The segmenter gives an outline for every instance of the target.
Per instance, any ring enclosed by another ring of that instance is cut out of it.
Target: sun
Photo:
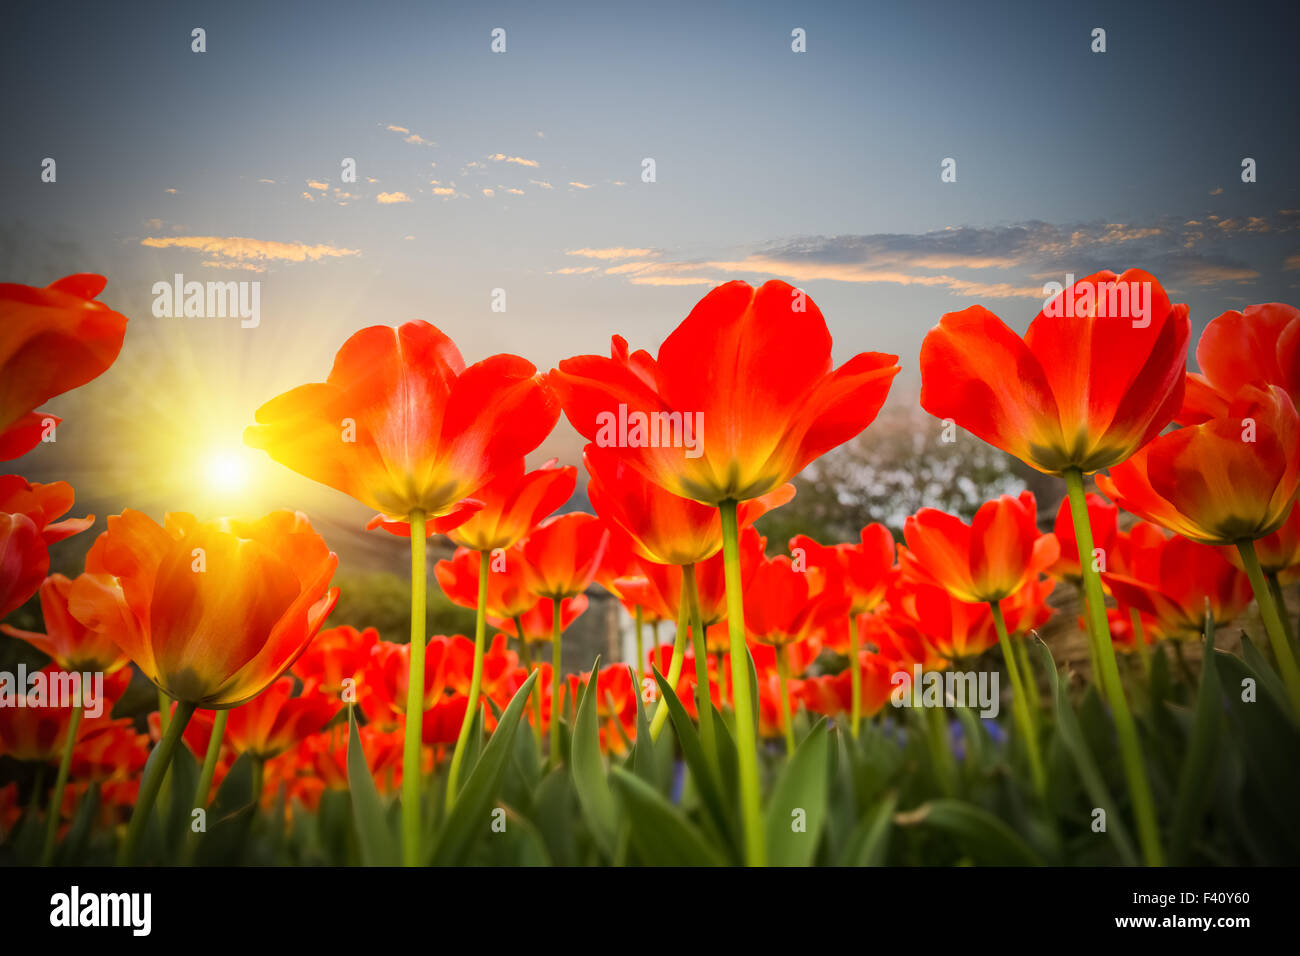
[[[240,449],[229,449],[223,448],[210,451],[203,460],[202,469],[204,481],[210,491],[219,494],[230,494],[242,491],[247,487],[249,481],[250,467],[246,454]]]

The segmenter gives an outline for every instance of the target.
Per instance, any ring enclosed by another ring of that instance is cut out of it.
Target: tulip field
[[[1045,303],[1023,337],[978,303],[937,317],[917,356],[862,352],[836,366],[826,318],[806,292],[778,280],[713,287],[661,343],[614,340],[543,371],[513,353],[470,360],[428,321],[366,327],[343,342],[320,379],[265,398],[243,440],[278,464],[372,510],[369,534],[410,561],[410,633],[332,622],[340,560],[307,512],[220,517],[124,510],[109,517],[74,574],[49,573],[68,537],[92,534],[69,483],[0,478],[0,640],[26,642],[45,663],[0,676],[0,862],[11,865],[1024,866],[1294,865],[1300,861],[1300,706],[1295,583],[1300,576],[1300,309],[1272,302],[1217,315],[1194,340],[1187,305],[1173,303],[1155,275],[1136,269],[1087,275]],[[755,523],[796,499],[795,478],[819,458],[870,429],[901,366],[920,367],[920,403],[935,427],[991,446],[1048,477],[1061,504],[1027,491],[982,502],[971,519],[923,507],[895,529],[873,522],[851,540],[769,539]],[[15,472],[57,421],[40,406],[70,389],[93,390],[120,352],[129,319],[104,303],[105,277],[76,273],[44,287],[0,284],[0,456]],[[629,654],[578,660],[564,636],[602,589],[619,603]],[[524,464],[563,419],[587,441],[580,464]],[[427,608],[435,592],[473,613],[472,633],[427,634]],[[1062,634],[1087,649],[1082,664],[1061,655]],[[37,629],[11,623],[22,606],[41,612]],[[431,538],[455,546],[451,558],[429,560]],[[581,481],[592,511],[565,508]]]

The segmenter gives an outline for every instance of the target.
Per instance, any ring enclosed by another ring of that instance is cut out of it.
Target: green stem
[[[998,602],[990,601],[991,607],[1002,655],[1013,688],[1013,714],[1023,736],[1036,792],[1041,798],[1046,793],[1046,780],[1035,723],[1031,717],[1016,655],[1009,638],[1004,619]]]
[[[168,729],[153,752],[146,766],[128,828],[126,837],[119,850],[117,862],[122,866],[131,865],[138,845],[158,794],[159,789],[184,731],[195,709],[195,704],[180,701],[168,725]]]
[[[1144,675],[1149,679],[1151,667],[1150,650],[1147,644],[1140,614],[1137,608],[1130,608],[1130,621],[1135,644],[1138,652]]]
[[[736,738],[738,757],[741,809],[746,863],[752,866],[766,866],[766,848],[761,804],[754,703],[748,665],[749,658],[745,635],[743,596],[739,555],[739,534],[736,501],[728,499],[720,504],[723,539],[724,564]]]
[[[84,711],[84,704],[78,703],[73,707],[68,726],[55,783],[51,793],[41,858],[41,866],[49,866],[53,859],[56,844],[58,824],[62,814],[63,795],[68,779],[77,733]]]
[[[643,648],[643,610],[638,604],[635,608],[635,634],[636,662],[633,671],[635,682],[639,687],[645,659]]]
[[[1293,711],[1300,717],[1300,672],[1288,641],[1286,631],[1260,565],[1253,541],[1238,542],[1237,547],[1252,585],[1263,623],[1284,681]]]
[[[534,712],[533,731],[536,743],[540,751],[543,731],[542,688],[537,686],[533,695]],[[525,635],[520,614],[513,618],[520,645],[521,652],[527,672],[531,674],[534,666],[528,640]]]
[[[549,743],[549,760],[552,767],[558,766],[560,745],[561,692],[562,632],[562,599],[553,597],[552,660],[552,698]]]
[[[453,808],[458,791],[457,785],[461,763],[474,720],[478,712],[484,657],[486,630],[486,604],[489,568],[488,553],[479,550],[479,585],[475,631],[475,642],[471,681],[467,707],[458,736],[449,767],[445,805],[448,814]]]
[[[930,745],[932,758],[941,789],[945,795],[951,797],[956,795],[958,776],[955,756],[952,749],[948,721],[944,713],[946,706],[938,707],[922,707],[922,725]]]
[[[229,714],[229,709],[223,709],[215,712],[212,730],[194,797],[193,808],[206,808],[208,804],[209,792],[211,788]]]
[[[405,716],[401,805],[401,822],[404,866],[418,866],[420,862],[421,816],[421,765],[425,683],[426,567],[425,513],[417,509],[409,515],[411,551],[411,608],[408,686]]]
[[[785,643],[777,646],[776,650],[780,697],[780,703],[782,711],[781,720],[782,729],[785,740],[787,756],[792,756],[795,749],[795,742],[793,730],[788,689],[789,669],[787,652]]]
[[[860,641],[857,615],[850,611],[849,620],[851,687],[851,702],[850,731],[852,739],[858,739],[861,716],[861,676]]]
[[[265,759],[253,754],[252,765],[252,784],[251,788],[254,809],[260,807],[264,788],[265,768]]]
[[[685,594],[689,604],[691,617],[691,630],[696,673],[696,701],[702,744],[715,769],[719,766],[713,722],[713,712],[708,671],[708,656],[706,638],[702,620],[696,568],[693,563],[683,567]]]
[[[1090,561],[1080,561],[1087,600],[1087,612],[1090,617],[1106,698],[1112,709],[1123,764],[1133,802],[1139,839],[1147,866],[1161,866],[1164,861],[1153,800],[1135,724],[1123,691],[1106,617],[1104,596],[1100,576]],[[1080,555],[1092,554],[1094,546],[1083,486],[1082,473],[1075,467],[1064,473],[1071,513]]]
[[[1276,572],[1267,572],[1266,576],[1268,581],[1269,589],[1284,628],[1285,635],[1289,643],[1294,643],[1296,638],[1291,618],[1286,608],[1286,604],[1280,581]]]
[[[689,603],[684,592],[680,595],[677,624],[677,629],[666,681],[675,691],[684,663],[685,648],[689,633]],[[651,739],[656,741],[669,716],[667,700],[661,695],[650,725]]]
[[[1091,682],[1096,689],[1102,701],[1106,702],[1106,689],[1101,678],[1101,667],[1098,649],[1100,645],[1102,638],[1096,634],[1093,619],[1088,604],[1088,598],[1085,586],[1081,578],[1078,587],[1080,600],[1083,607],[1084,628],[1089,654],[1091,677]]]
[[[1023,677],[1027,703],[1032,722],[1036,727],[1041,709],[1041,699],[1037,679],[1034,673],[1025,642],[1023,638],[1019,640],[1011,640],[1011,646],[1016,655],[1018,667]]]

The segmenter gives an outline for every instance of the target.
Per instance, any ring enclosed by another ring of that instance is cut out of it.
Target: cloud
[[[548,190],[552,190],[553,186],[548,182],[534,179],[530,179],[529,182],[542,188]]]
[[[516,195],[524,195],[524,191],[522,189],[514,188],[510,188],[505,190],[508,193]]]
[[[586,190],[594,187],[590,184],[574,181],[570,181],[568,185],[577,189]]]
[[[566,250],[565,255],[606,260],[613,260],[633,258],[643,258],[653,256],[657,254],[654,250],[642,248],[611,247],[613,248],[585,248]]]
[[[524,158],[517,156],[511,156],[501,153],[497,153],[488,156],[488,159],[494,161],[515,164],[527,167],[538,167],[539,163],[537,161]]]
[[[328,191],[330,187],[328,183],[320,181],[308,181],[307,185],[310,189],[314,189],[320,191]]]
[[[171,195],[177,195],[178,191],[175,187],[164,188],[164,192]]]
[[[392,204],[409,203],[413,201],[405,192],[380,192],[376,198],[379,204]]]
[[[456,196],[457,192],[455,188],[438,186],[439,187],[434,187],[432,191],[434,195],[446,197]]]
[[[436,146],[436,143],[423,137],[419,134],[412,132],[410,128],[403,126],[393,124],[385,125],[385,130],[390,131],[402,136],[404,142],[415,145],[419,145]]]
[[[568,249],[566,255],[606,262],[601,274],[641,285],[704,285],[734,277],[779,277],[795,283],[822,281],[932,288],[955,295],[988,298],[1042,298],[1044,281],[1064,281],[1068,273],[1081,277],[1103,270],[1138,266],[1155,274],[1168,289],[1251,283],[1261,274],[1242,259],[1238,244],[1268,240],[1272,236],[1300,229],[1300,222],[1280,214],[1275,217],[1243,217],[1218,220],[1213,215],[1170,217],[1143,223],[1090,223],[1056,224],[1034,221],[997,227],[952,227],[917,234],[897,233],[797,237],[688,259],[644,248],[622,247]],[[567,267],[556,274],[587,275],[591,270]],[[1287,259],[1294,269],[1300,254]]]
[[[482,188],[482,194],[488,198],[492,198],[495,194],[493,188]]]
[[[258,183],[263,184],[275,184],[276,180],[265,178],[258,179]]]
[[[1222,187],[1217,187],[1210,191],[1209,195],[1214,196],[1221,195],[1224,191]]]
[[[360,255],[360,250],[343,248],[327,244],[310,244],[299,242],[287,242],[240,237],[185,236],[181,237],[145,237],[140,244],[152,248],[178,248],[198,251],[209,257],[203,264],[224,268],[249,268],[257,272],[268,263],[277,261],[292,262],[319,261],[325,259]]]

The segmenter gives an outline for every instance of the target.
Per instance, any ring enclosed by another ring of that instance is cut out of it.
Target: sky
[[[1191,313],[1195,333],[1221,311],[1267,300],[1300,303],[1300,194],[1294,44],[1300,17],[1294,2],[1232,7],[1186,3],[515,3],[321,3],[27,3],[6,8],[6,56],[0,60],[0,245],[5,280],[42,285],[73,271],[108,275],[102,299],[131,318],[121,360],[96,382],[46,406],[66,419],[58,440],[16,463],[29,478],[72,480],[82,503],[106,511],[319,509],[345,525],[364,522],[365,510],[241,447],[240,434],[260,403],[301,382],[324,380],[337,347],[358,328],[424,318],[449,333],[470,361],[510,350],[546,369],[568,355],[607,351],[614,332],[652,351],[715,283],[780,278],[804,288],[828,318],[838,362],[864,350],[898,353],[903,369],[890,402],[915,401],[919,342],[943,314],[981,302],[1022,332],[1042,304],[1043,284],[1104,269],[1148,268]],[[259,282],[260,321],[254,329],[231,317],[155,317],[153,284],[185,280]],[[576,461],[579,439],[564,422],[536,456]],[[1241,181],[1244,158],[1255,160],[1255,182]],[[941,181],[944,160],[955,160],[956,181]],[[41,179],[45,159],[55,159],[55,182]],[[1095,28],[1105,29],[1105,52],[1093,52]],[[344,160],[355,160],[356,182],[344,181]],[[203,29],[205,52],[194,52],[193,29]]]

